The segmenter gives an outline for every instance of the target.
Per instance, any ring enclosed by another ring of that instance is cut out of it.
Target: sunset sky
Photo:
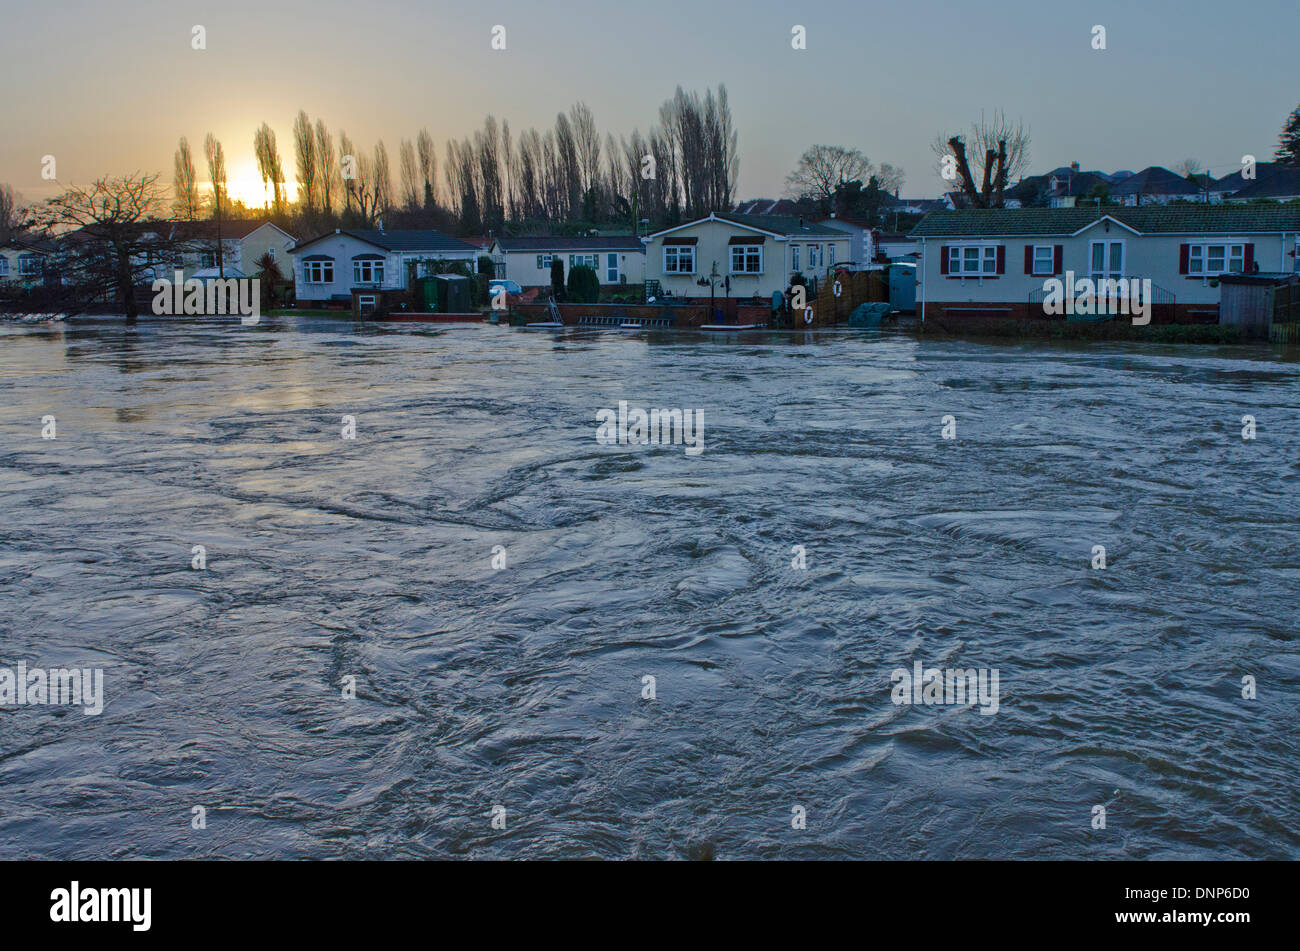
[[[475,3],[322,0],[309,4],[176,0],[23,3],[0,0],[1,178],[31,201],[55,193],[59,186],[40,177],[42,155],[55,155],[59,182],[76,183],[139,169],[160,172],[169,184],[176,139],[185,134],[199,157],[208,130],[223,139],[235,193],[260,192],[252,151],[253,131],[265,120],[276,130],[287,174],[292,178],[291,123],[299,107],[368,148],[383,137],[396,164],[397,143],[427,125],[437,143],[440,174],[446,138],[470,135],[489,112],[518,131],[553,124],[556,112],[585,99],[603,135],[646,131],[677,84],[700,91],[726,83],[739,135],[739,198],[781,196],[786,175],[806,146],[821,142],[860,148],[873,160],[902,166],[907,197],[940,193],[930,144],[940,130],[959,130],[984,111],[1000,108],[1030,125],[1035,172],[1078,160],[1085,169],[1132,169],[1195,158],[1221,175],[1238,167],[1242,154],[1271,157],[1279,127],[1300,99],[1296,52],[1300,7],[1294,0],[1256,0],[1242,6],[1196,0],[1068,4],[1007,0],[994,4],[920,1],[887,5],[849,0],[657,0],[641,3],[578,0]],[[497,23],[507,27],[507,50],[490,50],[490,29]],[[1092,25],[1106,25],[1108,50],[1091,49]],[[791,50],[792,25],[807,27],[808,49]],[[190,49],[194,24],[207,28],[207,50]]]

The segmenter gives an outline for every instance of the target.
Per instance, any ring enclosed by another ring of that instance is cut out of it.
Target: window
[[[800,262],[799,245],[795,244],[791,244],[791,270],[795,272],[800,271]]]
[[[9,272],[9,263],[8,259],[4,257],[0,257],[0,276],[6,276]]]
[[[663,269],[665,273],[685,274],[694,273],[695,269],[695,246],[673,245],[664,247],[663,251],[664,259]]]
[[[1244,271],[1244,244],[1194,244],[1189,246],[1188,274],[1195,276],[1216,276],[1223,273],[1240,273]]]
[[[553,255],[547,254],[544,255],[540,254],[536,256],[537,258],[537,270],[549,270],[552,265]]]
[[[819,265],[821,246],[809,244],[808,247],[808,265],[810,269],[816,269]]]
[[[836,247],[833,243],[827,246],[828,252],[828,265],[832,267],[836,264]]]
[[[21,276],[32,276],[39,275],[42,271],[42,262],[40,256],[33,254],[24,254],[19,256],[19,272]]]
[[[976,246],[949,246],[948,251],[949,257],[948,270],[949,276],[972,276],[993,275],[997,274],[997,245],[978,245]]]
[[[200,266],[203,268],[217,267],[217,255],[215,251],[204,251],[200,253]]]
[[[334,269],[332,261],[324,260],[306,261],[303,266],[305,283],[314,284],[328,284],[334,282]]]
[[[753,245],[732,245],[730,249],[730,271],[734,274],[760,274],[763,270],[763,250],[762,245],[755,244]]]
[[[1055,273],[1055,253],[1054,246],[1033,246],[1033,252],[1031,274],[1038,276],[1049,276]]]
[[[382,284],[384,279],[384,262],[380,259],[354,260],[354,283],[359,284]]]
[[[1111,279],[1120,280],[1124,275],[1124,243],[1119,241],[1092,241],[1090,245],[1090,278],[1094,280]]]
[[[597,268],[597,255],[593,254],[589,255],[582,254],[572,255],[569,255],[569,264],[570,270],[576,266],[584,266],[592,268],[593,270]]]

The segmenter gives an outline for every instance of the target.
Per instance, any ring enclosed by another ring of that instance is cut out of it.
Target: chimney
[[[1077,161],[1073,161],[1070,166],[1072,173],[1078,174],[1080,170],[1080,165]]]

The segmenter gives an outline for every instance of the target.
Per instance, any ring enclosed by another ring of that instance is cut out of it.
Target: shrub
[[[599,301],[600,289],[599,279],[594,269],[584,265],[578,265],[571,269],[568,280],[567,293],[569,301],[576,303],[595,303]]]

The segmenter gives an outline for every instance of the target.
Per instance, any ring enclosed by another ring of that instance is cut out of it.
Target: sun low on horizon
[[[265,209],[273,203],[274,194],[270,181],[264,182],[253,156],[248,156],[231,162],[228,170],[227,189],[232,201],[240,203],[250,209]],[[283,183],[287,200],[291,202],[296,200],[298,189],[297,183],[291,179]],[[207,191],[211,192],[211,181],[203,183]]]

